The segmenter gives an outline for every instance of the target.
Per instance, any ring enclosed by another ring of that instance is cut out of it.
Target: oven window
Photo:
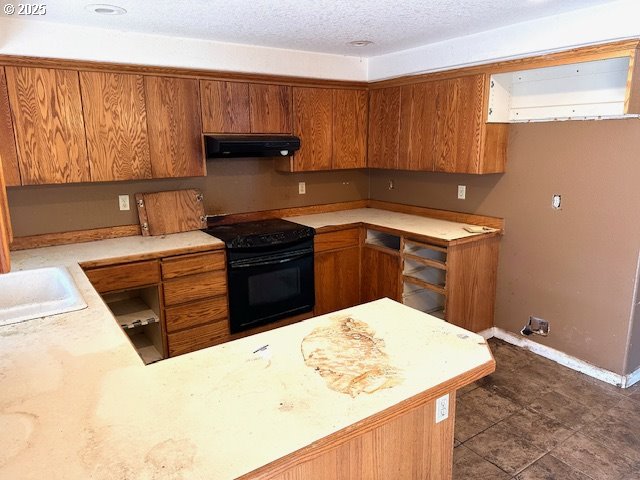
[[[295,267],[275,271],[252,275],[248,279],[249,306],[258,306],[287,300],[295,297],[300,294],[301,290],[300,273],[300,268]]]

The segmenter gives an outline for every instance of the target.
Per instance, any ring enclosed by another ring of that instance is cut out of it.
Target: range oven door
[[[313,248],[313,238],[285,246],[270,247],[256,251],[228,251],[228,278],[230,326],[231,333],[235,333],[283,318],[312,310],[315,302]]]

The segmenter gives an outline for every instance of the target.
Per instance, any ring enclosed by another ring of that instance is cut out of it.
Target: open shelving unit
[[[402,243],[402,251],[403,268],[402,273],[403,293],[402,298],[404,304],[444,320],[446,316],[445,312],[447,292],[447,248],[406,239]]]
[[[105,302],[114,315],[119,325],[125,332],[145,364],[151,364],[164,358],[163,339],[161,330],[160,307],[157,286],[142,288],[103,295]]]

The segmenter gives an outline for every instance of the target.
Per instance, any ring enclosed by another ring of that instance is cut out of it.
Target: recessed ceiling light
[[[351,41],[346,44],[349,45],[357,47],[364,47],[370,45],[374,43],[373,41],[365,40],[354,40],[356,41]]]
[[[128,12],[123,8],[118,6],[106,4],[91,4],[84,7],[89,11],[97,14],[106,15],[122,15]]]

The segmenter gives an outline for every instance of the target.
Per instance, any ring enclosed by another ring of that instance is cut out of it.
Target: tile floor
[[[640,480],[640,384],[624,390],[593,379],[524,350],[492,338],[490,344],[498,367],[493,374],[457,392],[453,479],[460,480]]]

